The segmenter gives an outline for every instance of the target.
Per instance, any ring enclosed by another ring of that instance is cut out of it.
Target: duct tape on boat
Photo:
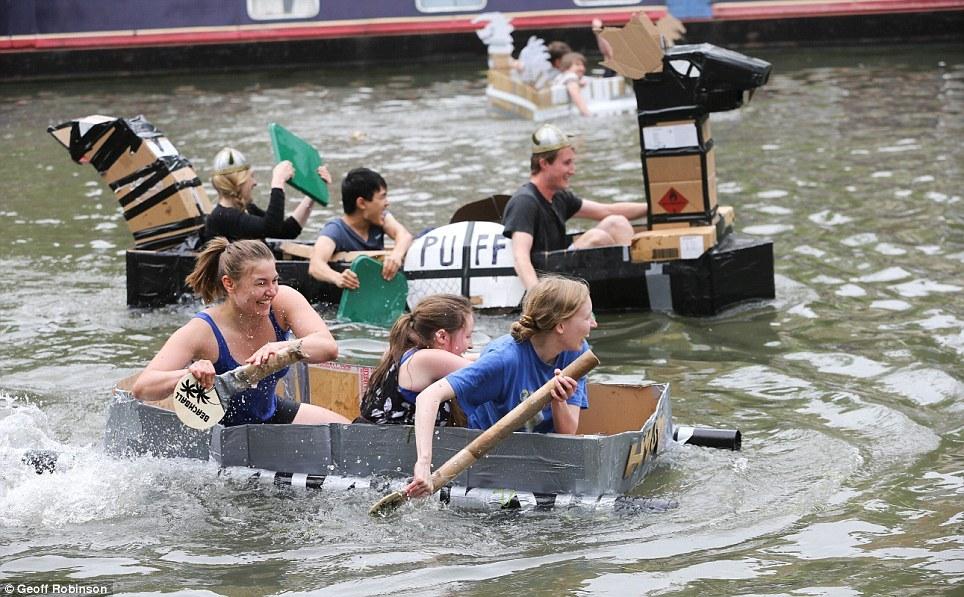
[[[513,308],[518,306],[524,293],[524,288],[515,273],[510,239],[503,236],[503,225],[493,222],[471,221],[446,225],[434,229],[416,239],[407,254],[404,269],[409,282],[408,307],[413,308],[425,297],[440,293],[458,294],[469,298],[477,308]]]

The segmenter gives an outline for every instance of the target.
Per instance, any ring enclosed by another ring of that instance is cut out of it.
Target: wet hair
[[[583,54],[576,52],[569,52],[562,57],[559,62],[559,70],[566,71],[578,62],[583,64],[584,67],[587,64],[585,56]]]
[[[550,62],[555,68],[558,61],[565,55],[572,52],[571,47],[566,42],[558,41],[554,41],[549,43],[546,47],[550,57]]]
[[[544,276],[526,293],[522,308],[522,314],[518,320],[512,324],[510,333],[516,342],[528,340],[537,333],[551,330],[559,323],[573,316],[590,297],[588,286],[585,281],[557,276]]]
[[[355,212],[357,208],[356,199],[361,197],[368,201],[372,200],[377,192],[383,189],[387,189],[387,184],[383,177],[375,171],[363,167],[353,169],[346,174],[341,187],[343,208],[346,215]]]
[[[245,274],[252,262],[263,260],[274,260],[274,256],[269,248],[259,240],[242,240],[231,242],[221,235],[209,241],[198,256],[194,270],[184,279],[189,287],[207,304],[225,297],[227,293],[221,281],[222,276],[226,275],[231,279],[237,281]]]
[[[542,166],[539,160],[546,160],[547,163],[552,164],[554,163],[558,156],[560,151],[565,148],[561,148],[553,151],[530,155],[530,174],[537,174],[542,170]]]
[[[243,170],[226,174],[216,174],[212,177],[211,181],[218,194],[219,198],[225,199],[237,209],[244,210],[247,206],[245,200],[242,196],[242,186],[253,174],[250,169]]]
[[[404,353],[411,348],[429,348],[433,346],[435,334],[439,329],[452,333],[464,327],[468,318],[472,313],[472,304],[466,297],[452,294],[439,294],[427,297],[417,304],[411,312],[404,314],[397,319],[389,334],[389,347],[381,361],[372,374],[369,383],[370,387],[377,387],[382,383],[393,363],[399,362]]]

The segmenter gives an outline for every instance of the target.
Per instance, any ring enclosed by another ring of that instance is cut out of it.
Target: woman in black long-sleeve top
[[[202,242],[218,236],[223,236],[231,240],[275,238],[292,239],[299,235],[311,212],[314,203],[312,199],[305,197],[288,218],[284,216],[285,198],[284,185],[294,174],[292,163],[286,160],[278,163],[272,171],[270,199],[267,210],[263,210],[253,203],[252,190],[257,184],[249,164],[243,154],[233,148],[224,148],[215,156],[212,183],[218,193],[218,203],[207,217]],[[326,183],[330,183],[331,178],[326,167],[321,165],[317,173]]]

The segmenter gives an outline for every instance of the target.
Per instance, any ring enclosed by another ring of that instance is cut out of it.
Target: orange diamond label
[[[673,213],[680,213],[686,206],[689,202],[685,197],[675,189],[671,187],[662,197],[658,202],[666,212]]]

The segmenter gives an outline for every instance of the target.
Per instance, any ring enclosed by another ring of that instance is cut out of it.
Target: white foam
[[[963,289],[959,286],[948,284],[944,284],[927,280],[915,280],[892,287],[897,293],[906,298],[915,298],[927,296],[936,293],[957,293]]]
[[[797,253],[814,257],[820,258],[826,255],[826,251],[818,248],[807,245],[799,245],[801,246],[794,247],[793,251]]]
[[[833,285],[839,285],[845,282],[843,279],[835,277],[825,275],[821,274],[813,278],[811,282],[818,284]]]
[[[790,231],[794,229],[794,225],[782,224],[773,224],[769,225],[761,225],[744,227],[743,232],[747,234],[765,236],[775,235]]]
[[[785,197],[790,193],[784,190],[775,189],[773,190],[761,191],[756,194],[756,197],[763,199],[775,199]]]
[[[898,267],[890,267],[875,273],[862,276],[858,278],[858,281],[863,282],[877,283],[878,282],[891,282],[909,277],[911,274],[902,268]]]
[[[818,225],[832,226],[836,226],[852,222],[852,218],[839,214],[833,214],[828,210],[824,210],[810,215],[808,219]]]
[[[872,378],[887,372],[889,368],[883,364],[865,357],[839,352],[827,352],[823,353],[811,352],[798,352],[784,355],[785,359],[792,361],[799,361],[808,363],[822,373],[838,374],[861,379]]]
[[[908,302],[897,300],[879,300],[871,303],[870,307],[872,308],[891,311],[902,311],[910,309],[912,307]]]
[[[955,410],[960,410],[961,406],[959,401],[964,397],[964,384],[943,371],[935,368],[920,368],[922,369],[901,370],[888,375],[882,379],[881,383],[893,392],[911,400],[921,405],[932,405],[946,401],[955,401]]]
[[[874,250],[879,253],[888,256],[897,256],[907,254],[906,250],[890,243],[883,242],[878,244],[874,248]]]
[[[835,293],[838,296],[856,298],[866,296],[866,291],[862,287],[852,284],[845,284],[838,289]]]
[[[841,243],[847,246],[854,247],[861,246],[877,242],[877,237],[875,233],[871,232],[864,232],[844,238]]]
[[[790,215],[794,212],[790,209],[782,206],[774,205],[763,205],[756,209],[760,212],[772,215]]]

